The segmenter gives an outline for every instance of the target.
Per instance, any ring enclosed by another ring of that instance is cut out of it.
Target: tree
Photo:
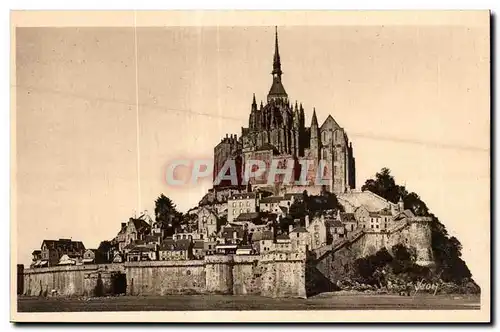
[[[175,233],[175,230],[179,228],[181,223],[182,218],[182,214],[177,210],[175,205],[171,199],[167,197],[162,193],[155,201],[155,219],[157,222],[161,222],[165,231],[165,235],[169,236]]]

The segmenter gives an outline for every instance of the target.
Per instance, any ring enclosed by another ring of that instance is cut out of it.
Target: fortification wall
[[[233,295],[261,295],[262,266],[259,255],[251,255],[247,256],[234,256],[233,273]]]
[[[389,252],[394,245],[401,244],[409,248],[413,248],[417,254],[416,263],[423,266],[428,266],[433,264],[432,249],[432,242],[430,224],[431,220],[429,218],[419,217],[415,217],[410,220],[409,223],[397,231],[385,233],[367,233],[359,239],[362,243],[362,256],[367,256],[375,253],[379,250],[385,247]]]
[[[233,256],[217,255],[207,256],[205,258],[206,287],[206,292],[210,293],[219,294],[233,294]]]
[[[41,268],[29,269],[24,270],[24,295],[32,296],[49,295],[53,293],[66,296],[79,295],[93,295],[97,292],[109,293],[111,288],[111,276],[112,272],[123,271],[123,264],[110,264],[94,265],[68,266],[61,266]]]
[[[205,271],[205,264],[203,260],[190,260],[188,261],[172,261],[130,262],[125,263],[125,267],[127,282],[127,295],[155,295],[178,294],[187,294],[204,293],[206,288]]]
[[[393,232],[381,233],[365,233],[354,241],[343,246],[337,250],[328,254],[324,255],[320,261],[316,262],[316,269],[334,284],[339,280],[346,277],[352,273],[354,269],[354,261],[358,258],[374,254],[381,249],[386,248],[390,253],[393,246],[397,244],[402,244],[407,247],[415,249],[417,255],[416,259],[416,263],[423,266],[433,266],[431,230],[428,218],[415,217],[407,224]]]
[[[30,296],[51,295],[54,289],[57,295],[70,296],[95,296],[113,294],[118,286],[114,273],[119,272],[126,276],[126,295],[135,295],[197,294],[202,293],[243,295],[259,295],[271,297],[305,297],[305,253],[278,252],[262,256],[258,255],[227,256],[219,255],[207,256],[205,260],[171,261],[127,262],[123,264],[63,266],[46,268],[28,269],[24,271],[25,294]]]
[[[306,282],[305,278],[306,266],[306,257],[305,253],[299,252],[290,253],[284,252],[273,252],[262,256],[260,263],[262,264],[261,295],[268,297],[297,297],[306,298]]]

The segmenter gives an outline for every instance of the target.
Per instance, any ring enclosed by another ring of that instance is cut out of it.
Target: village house
[[[257,194],[254,192],[249,192],[247,193],[243,193],[233,194],[228,200],[227,207],[228,205],[227,212],[228,212],[227,217],[228,222],[231,222],[237,218],[240,214],[244,213],[257,212]]]
[[[252,243],[256,243],[256,248],[259,253],[264,253],[271,250],[274,242],[274,235],[272,230],[267,230],[265,231],[253,233],[252,238]]]
[[[339,214],[339,218],[342,223],[344,226],[347,232],[351,232],[357,229],[358,222],[357,221],[354,215],[354,213],[350,213],[340,212]]]
[[[87,249],[84,253],[82,261],[83,264],[93,264],[97,263],[96,260],[96,256],[98,256],[97,251],[96,249]]]
[[[370,224],[370,217],[368,209],[364,206],[359,206],[361,207],[357,207],[354,211],[354,217],[357,221],[361,228],[369,228]]]
[[[141,215],[141,218],[132,218],[131,217],[127,223],[122,223],[120,230],[117,235],[112,241],[113,244],[117,244],[119,252],[123,252],[128,245],[133,242],[137,240],[144,240],[145,237],[152,234],[152,228],[150,223],[143,219],[142,218],[145,218],[150,221],[152,220],[146,215]],[[159,233],[153,233],[158,236],[161,236],[161,232]],[[153,227],[155,224],[153,222]]]
[[[277,214],[281,214],[281,212],[280,205],[283,200],[283,197],[279,196],[268,196],[270,197],[265,197],[259,200],[259,210],[263,212],[267,212]]]
[[[193,255],[194,259],[203,259],[205,255],[205,244],[204,240],[195,240],[193,243]]]
[[[223,241],[224,242],[220,244],[238,244],[244,241],[246,237],[246,233],[248,233],[244,230],[243,226],[237,225],[232,225],[230,226],[223,226],[221,229],[220,233],[220,237]]]
[[[158,235],[146,235],[143,240],[146,245],[150,245],[152,246],[156,245],[160,245],[161,241],[161,237]]]
[[[210,235],[217,233],[218,229],[218,223],[219,219],[217,213],[210,208],[206,206],[199,208],[198,215],[198,231],[201,235],[200,239],[203,239],[203,236],[207,237]]]
[[[220,243],[221,242],[218,238],[217,236],[211,236],[206,239],[204,239],[204,252],[205,256],[208,255],[212,255],[216,254],[216,245]]]
[[[289,236],[291,241],[292,250],[299,250],[299,248],[304,248],[305,246],[308,250],[310,247],[311,241],[309,232],[308,232],[306,227],[298,226],[300,227],[296,227],[289,232]],[[306,225],[309,226],[309,222],[306,222]]]
[[[191,241],[183,239],[179,240],[168,239],[164,240],[159,249],[159,260],[189,260],[193,258],[193,245]]]
[[[67,255],[73,257],[82,257],[85,250],[84,244],[80,241],[73,241],[70,239],[60,239],[58,240],[43,240],[41,247],[41,258],[38,264],[35,263],[36,267],[53,266],[58,265],[60,260],[63,255]]]
[[[370,227],[368,227],[367,231],[374,232],[379,232],[383,229],[384,224],[382,221],[383,218],[381,213],[379,212],[369,212],[370,220],[370,224],[369,222]]]
[[[127,257],[127,261],[150,261],[157,260],[157,257],[156,252],[153,247],[143,246],[136,246],[130,250],[127,254],[126,257]]]
[[[325,224],[325,218],[323,215],[320,217],[314,217],[312,221],[306,229],[310,235],[310,250],[314,250],[318,248],[327,244],[327,228]]]
[[[346,237],[346,233],[347,233],[344,225],[339,219],[330,217],[325,219],[325,224],[327,228],[331,242],[333,242],[337,241]]]
[[[274,250],[286,250],[286,251],[290,250],[291,246],[291,240],[289,235],[285,233],[282,233],[276,237],[276,241],[274,244]]]

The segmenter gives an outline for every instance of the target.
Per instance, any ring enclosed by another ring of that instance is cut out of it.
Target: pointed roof
[[[273,69],[272,73],[273,77],[273,81],[272,85],[268,94],[268,101],[270,97],[279,98],[285,98],[288,96],[282,84],[281,79],[282,72],[279,52],[278,39],[277,28],[276,26],[275,39],[275,50],[273,62]]]
[[[256,107],[257,105],[255,95],[255,93],[253,93],[253,98],[252,105]]]
[[[277,27],[275,27],[275,50],[273,62],[273,70],[272,75],[277,74],[280,78],[282,73],[281,69],[281,65],[279,51],[278,40],[278,36]]]
[[[321,127],[321,129],[326,128],[324,127],[329,127],[333,129],[341,128],[339,125],[331,115],[328,115],[328,116],[323,123]]]
[[[313,114],[312,116],[311,127],[314,126],[318,127],[318,123],[316,114],[315,109],[314,107],[313,109]]]
[[[287,94],[282,84],[280,79],[276,78],[274,78],[273,81],[273,83],[268,94],[268,96],[283,97],[287,97]]]

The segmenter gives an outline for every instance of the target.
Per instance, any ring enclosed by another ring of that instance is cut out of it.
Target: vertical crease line
[[[136,155],[137,161],[137,188],[138,192],[137,199],[137,212],[141,212],[141,181],[140,176],[141,172],[140,165],[140,134],[139,111],[139,103],[138,80],[138,56],[137,35],[136,12],[134,10],[134,38],[135,60],[135,79],[136,101],[136,147],[137,157]]]

